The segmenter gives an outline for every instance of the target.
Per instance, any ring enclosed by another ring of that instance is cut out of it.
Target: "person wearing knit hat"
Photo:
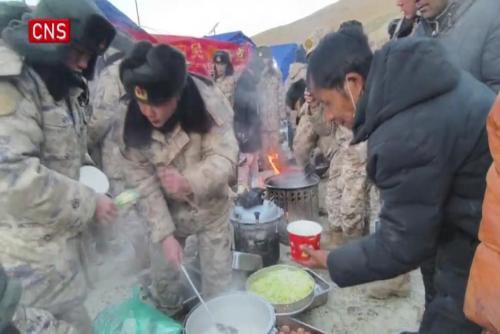
[[[214,53],[213,59],[214,67],[214,81],[216,85],[223,93],[229,101],[231,105],[234,105],[234,95],[236,80],[234,73],[234,69],[228,52],[223,50],[219,50]]]
[[[0,228],[0,261],[9,275],[19,280],[24,289],[19,306],[28,309],[34,308],[50,315],[57,321],[65,321],[84,334],[91,333],[91,321],[84,306],[87,288],[80,261],[79,247],[80,235],[92,222],[107,223],[114,219],[117,212],[112,200],[79,182],[80,169],[87,161],[86,125],[89,117],[87,80],[91,78],[96,58],[104,52],[114,38],[115,30],[91,0],[41,0],[33,11],[16,17],[3,29],[0,44],[0,56],[3,62],[0,71],[0,160],[0,179],[9,181],[0,183],[0,210],[2,217]],[[42,43],[29,43],[28,38],[29,19],[65,18],[70,19],[71,31],[71,40],[68,44]]]
[[[233,205],[231,186],[236,180],[238,146],[233,129],[233,111],[227,100],[211,81],[188,73],[185,59],[181,52],[170,46],[162,44],[154,46],[148,42],[139,42],[120,65],[120,77],[128,96],[125,108],[126,115],[123,130],[125,175],[127,183],[144,191],[139,204],[141,216],[148,222],[150,232],[152,285],[150,291],[157,307],[170,314],[182,307],[181,284],[179,270],[184,258],[183,246],[188,236],[196,236],[201,267],[202,293],[208,298],[225,291],[231,282],[232,260],[229,216]]]

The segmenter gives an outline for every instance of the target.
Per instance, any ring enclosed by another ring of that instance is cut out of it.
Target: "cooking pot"
[[[289,243],[286,227],[287,222],[305,219],[315,221],[319,212],[319,202],[318,185],[321,179],[315,174],[307,176],[303,171],[297,170],[291,170],[282,174],[273,176],[266,179],[265,184],[267,191],[267,198],[284,210],[286,218],[279,225],[279,234],[281,243],[288,245]]]
[[[280,221],[284,219],[284,211],[271,201],[265,200],[262,204],[247,208],[237,205],[232,214],[230,220],[234,226],[235,246],[236,251],[258,255],[262,257],[263,265],[267,266],[275,264],[279,261],[280,252],[278,228]]]
[[[232,327],[238,330],[238,334],[268,334],[275,333],[275,326],[276,316],[272,305],[263,299],[251,293],[237,292],[210,299],[207,303],[208,308],[214,316],[216,322]],[[206,310],[202,305],[198,305],[188,316],[185,325],[185,334],[220,334],[217,330],[211,331],[214,325],[209,315]]]

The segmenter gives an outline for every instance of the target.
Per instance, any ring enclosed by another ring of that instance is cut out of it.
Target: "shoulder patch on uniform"
[[[0,82],[0,116],[4,116],[9,115],[15,112],[18,104],[22,98],[21,94],[15,87],[15,86],[10,83],[6,82]]]

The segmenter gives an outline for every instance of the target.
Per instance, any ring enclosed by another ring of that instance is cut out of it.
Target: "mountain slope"
[[[287,43],[301,43],[311,35],[316,29],[322,29],[329,31],[337,29],[342,22],[354,19],[362,22],[370,38],[371,43],[377,47],[387,40],[387,26],[390,21],[400,15],[399,9],[396,5],[394,0],[341,0],[299,20],[286,25],[274,28],[252,37],[257,45],[269,45]]]

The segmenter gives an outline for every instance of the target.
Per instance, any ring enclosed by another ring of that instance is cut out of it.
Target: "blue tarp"
[[[133,21],[110,2],[107,0],[94,0],[97,6],[103,13],[110,22],[115,25],[118,29],[135,38],[141,40],[148,40],[152,42],[155,42],[154,38],[153,38],[145,31],[141,28]]]
[[[133,21],[107,0],[95,0],[95,2],[98,7],[105,15],[110,21],[116,24],[119,24],[125,27],[142,31],[142,29]]]
[[[284,81],[288,76],[289,68],[292,63],[296,62],[297,58],[297,54],[300,49],[300,46],[296,44],[282,44],[276,45],[271,46],[273,56],[277,63],[282,74]]]
[[[205,36],[204,38],[216,40],[229,42],[237,44],[248,43],[253,44],[251,45],[256,46],[254,42],[247,36],[240,31],[234,31],[236,32],[231,32],[220,34],[208,36]]]

